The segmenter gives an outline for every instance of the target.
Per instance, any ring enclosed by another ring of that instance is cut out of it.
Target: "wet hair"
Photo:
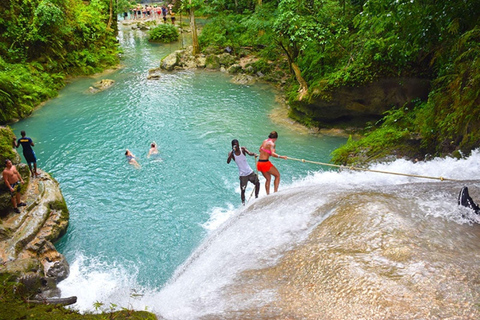
[[[151,146],[152,148],[156,146],[155,143],[152,143]]]
[[[21,135],[24,136],[26,135],[26,132],[25,131],[21,131]]]
[[[269,135],[268,138],[273,139],[279,138],[278,137],[278,133],[276,131],[272,131]]]
[[[239,143],[237,139],[234,139],[231,141],[232,147],[237,144]]]

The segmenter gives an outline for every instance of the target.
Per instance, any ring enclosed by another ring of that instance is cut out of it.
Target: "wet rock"
[[[115,81],[110,79],[103,79],[99,81],[98,81],[93,84],[93,86],[89,87],[88,92],[93,94],[96,93],[103,91],[109,88],[114,85]]]
[[[58,252],[53,244],[66,232],[68,225],[69,213],[57,181],[38,168],[39,176],[34,179],[30,179],[25,191],[22,195],[22,201],[27,204],[19,214],[8,214],[1,219],[2,234],[0,244],[0,273],[6,273],[17,275],[19,279],[23,279],[30,284],[38,284],[41,291],[55,289],[55,284],[67,277],[69,272],[69,266],[64,256]]]
[[[160,64],[160,68],[165,70],[170,71],[174,70],[175,66],[177,66],[180,60],[180,56],[183,52],[183,50],[177,50],[166,57],[162,60]]]
[[[233,74],[237,74],[242,72],[243,70],[242,66],[239,64],[234,64],[230,66],[227,70],[228,73]]]
[[[256,82],[256,78],[253,76],[245,74],[237,74],[239,75],[235,75],[231,80],[232,83],[246,85],[250,85],[255,83]]]
[[[147,78],[149,80],[157,80],[161,78],[162,73],[160,68],[153,68],[155,69],[150,69]]]
[[[317,89],[312,94],[312,98],[292,103],[291,106],[296,116],[296,120],[309,119],[304,121],[312,121],[325,124],[346,123],[351,120],[365,119],[365,121],[371,121],[380,119],[386,111],[391,109],[394,106],[403,106],[410,103],[415,99],[426,100],[430,89],[430,81],[426,79],[410,78],[389,78],[387,79],[381,79],[377,81],[363,86],[351,87],[344,87],[336,88],[333,92],[323,93]]]

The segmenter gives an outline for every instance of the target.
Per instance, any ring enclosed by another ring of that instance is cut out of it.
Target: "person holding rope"
[[[246,154],[257,157],[258,155],[249,151],[244,147],[240,147],[237,138],[231,141],[232,147],[232,151],[229,152],[227,160],[227,165],[233,159],[237,165],[239,170],[239,174],[242,204],[245,205],[245,192],[248,181],[249,181],[255,185],[255,198],[258,198],[259,191],[260,187],[260,183],[257,175],[251,168],[248,163],[246,158]]]
[[[278,133],[275,131],[273,131],[269,134],[268,139],[264,140],[259,150],[260,152],[259,160],[257,164],[257,169],[262,173],[266,180],[265,187],[267,195],[270,193],[270,184],[272,175],[275,177],[274,182],[274,192],[278,191],[280,180],[280,174],[277,168],[269,161],[269,157],[271,156],[284,159],[287,159],[287,156],[279,156],[275,151],[275,143],[278,138]]]

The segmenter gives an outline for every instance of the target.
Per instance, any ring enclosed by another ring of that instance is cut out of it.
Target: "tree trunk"
[[[110,0],[109,3],[109,19],[107,25],[107,29],[111,29],[111,27],[113,20],[113,0]]]
[[[287,55],[289,65],[295,76],[297,81],[298,82],[300,87],[298,91],[299,91],[299,93],[298,100],[301,101],[308,91],[308,85],[304,78],[302,77],[300,68],[298,66],[294,61],[294,58],[297,56],[296,51],[292,52],[284,45],[282,41],[277,42]]]
[[[190,8],[190,26],[192,34],[192,55],[194,56],[200,53],[200,50],[198,41],[196,25],[195,21],[194,10],[192,4],[192,0],[189,0]]]
[[[41,299],[27,300],[28,303],[40,304],[55,305],[69,305],[74,304],[78,301],[76,296],[71,296],[73,297],[61,298],[49,298]]]
[[[298,98],[300,102],[306,94],[308,90],[308,85],[304,78],[302,77],[300,68],[293,62],[291,62],[291,67],[294,72],[296,78],[300,86],[299,91],[299,96]]]

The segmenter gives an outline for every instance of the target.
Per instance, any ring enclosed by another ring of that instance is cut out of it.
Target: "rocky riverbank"
[[[18,281],[24,285],[27,291],[38,293],[30,298],[40,300],[60,296],[56,284],[67,277],[69,273],[69,266],[64,256],[57,251],[53,244],[66,232],[68,226],[69,214],[67,207],[57,181],[48,174],[40,170],[38,177],[29,179],[29,170],[25,164],[16,164],[17,168],[21,173],[26,185],[23,189],[22,201],[27,204],[19,214],[12,212],[11,205],[7,211],[2,213],[0,221],[0,274],[8,274],[15,275]],[[1,185],[1,195],[9,195],[2,178]]]

